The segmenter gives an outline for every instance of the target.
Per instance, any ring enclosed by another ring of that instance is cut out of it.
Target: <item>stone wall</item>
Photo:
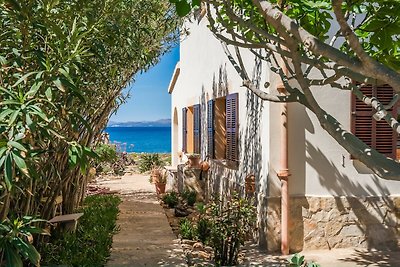
[[[291,251],[298,251],[310,249],[324,249],[354,247],[358,248],[395,249],[400,247],[400,197],[291,197],[290,204],[290,247]],[[280,198],[268,198],[267,213],[267,230],[268,250],[273,251],[278,251],[280,247],[279,237],[280,233]]]

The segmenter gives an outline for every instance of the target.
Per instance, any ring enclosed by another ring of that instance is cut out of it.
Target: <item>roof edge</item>
[[[178,61],[175,67],[170,83],[168,87],[168,92],[170,95],[173,91],[175,86],[180,73],[180,62]]]

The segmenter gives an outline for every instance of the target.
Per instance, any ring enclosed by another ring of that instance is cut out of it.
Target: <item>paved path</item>
[[[120,213],[117,221],[120,228],[120,232],[114,236],[112,251],[107,266],[186,266],[182,250],[175,235],[173,234],[163,210],[157,199],[154,186],[149,184],[147,176],[139,175],[128,175],[120,179],[101,182],[100,184],[108,187],[112,190],[121,190],[123,202],[119,205]]]

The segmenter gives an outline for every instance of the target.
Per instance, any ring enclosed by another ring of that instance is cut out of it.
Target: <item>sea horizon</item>
[[[132,153],[132,152],[139,153],[171,153],[171,126],[112,126],[110,127],[106,127],[105,132],[109,133],[110,139],[110,143],[117,146],[118,151]]]

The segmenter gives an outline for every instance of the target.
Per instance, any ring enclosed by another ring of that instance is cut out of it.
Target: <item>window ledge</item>
[[[239,162],[237,161],[232,161],[224,159],[212,159],[212,161],[213,163],[222,167],[223,167],[234,170],[238,170],[239,164]]]

